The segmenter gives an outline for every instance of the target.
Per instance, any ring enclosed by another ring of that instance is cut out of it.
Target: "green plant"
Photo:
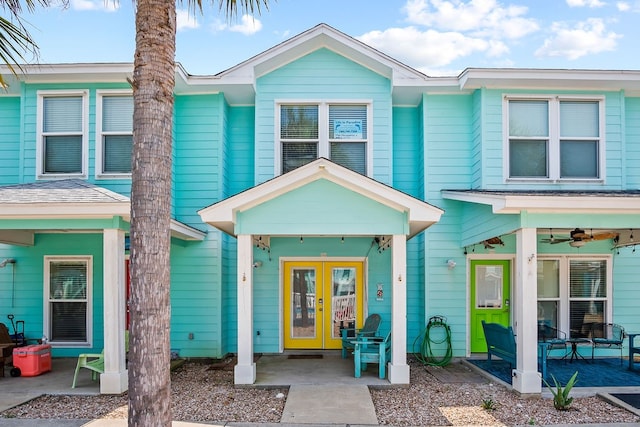
[[[535,425],[536,423],[534,418],[532,417],[531,416],[528,420],[528,425]]]
[[[551,392],[553,396],[554,406],[557,410],[569,410],[572,402],[574,398],[569,396],[571,390],[577,381],[578,370],[576,371],[564,387],[559,383],[553,375],[551,375],[554,384],[553,388],[543,377],[544,384],[548,387]]]
[[[493,399],[489,398],[486,398],[482,400],[482,408],[486,410],[494,410],[497,408],[497,404]]]

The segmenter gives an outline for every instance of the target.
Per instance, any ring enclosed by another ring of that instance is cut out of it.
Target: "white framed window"
[[[504,124],[505,144],[504,169],[507,180],[579,181],[604,179],[605,159],[604,118],[604,97],[569,97],[507,96],[504,103]]]
[[[88,138],[88,90],[72,90],[70,91],[37,91],[37,119],[36,170],[37,178],[65,178],[74,177],[87,178]]]
[[[339,164],[364,175],[368,175],[371,153],[371,103],[361,101],[347,102],[277,102],[276,127],[275,171],[276,175],[291,171],[320,157],[328,158]]]
[[[587,337],[591,323],[610,322],[613,316],[612,309],[612,278],[611,257],[580,257],[570,256],[544,257],[540,256],[537,263],[538,275],[537,285],[538,293],[538,323],[556,328],[566,333],[567,337],[576,338]]]
[[[45,256],[44,273],[44,332],[52,345],[71,347],[86,347],[92,344],[92,264],[93,260],[91,256]]]
[[[95,93],[97,97],[96,110],[96,178],[125,178],[131,176],[131,162],[133,142],[133,96],[131,90],[99,90]]]

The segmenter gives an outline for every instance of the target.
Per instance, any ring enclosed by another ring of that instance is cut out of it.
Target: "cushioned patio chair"
[[[391,331],[384,337],[360,337],[354,341],[354,365],[355,371],[354,376],[359,379],[362,370],[367,370],[367,363],[375,363],[379,364],[378,371],[379,378],[384,379],[386,375],[386,364],[390,357],[391,343]]]
[[[538,323],[538,343],[547,343],[546,347],[548,355],[552,350],[559,349],[563,349],[564,352],[563,356],[565,356],[567,352],[567,340],[566,333],[556,328],[549,325],[542,323]]]
[[[81,368],[84,368],[90,370],[92,374],[92,380],[96,382],[98,375],[104,373],[104,350],[100,353],[88,353],[80,354],[78,357],[77,365],[75,369],[74,376],[72,384],[72,388],[75,388],[78,374]],[[125,331],[125,353],[128,353],[129,349],[129,331]]]
[[[592,344],[592,359],[594,359],[595,351],[596,347],[613,348],[620,349],[620,362],[622,365],[623,351],[623,342],[625,335],[624,328],[620,325],[613,323],[595,323],[591,325],[590,337]]]
[[[347,358],[348,352],[354,349],[353,341],[361,337],[375,337],[381,322],[381,316],[375,313],[368,316],[362,328],[361,329],[349,328],[345,328],[341,330],[342,346],[342,358]]]

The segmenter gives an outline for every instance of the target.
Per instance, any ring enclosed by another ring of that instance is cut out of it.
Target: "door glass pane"
[[[316,273],[315,269],[296,268],[292,270],[292,286],[291,311],[291,338],[312,338],[316,337],[316,303],[315,299],[316,295]]]
[[[332,268],[332,275],[332,338],[339,338],[341,333],[340,331],[341,327],[347,327],[354,328],[356,319],[356,268],[348,267],[350,268]]]
[[[502,299],[503,277],[503,266],[499,265],[492,265],[488,266],[482,265],[478,265],[476,268],[476,308],[502,308],[503,298]]]

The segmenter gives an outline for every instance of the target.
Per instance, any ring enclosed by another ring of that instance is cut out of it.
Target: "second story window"
[[[96,151],[96,171],[98,176],[107,177],[129,176],[131,172],[131,163],[133,136],[133,98],[130,92],[98,91],[97,98]]]
[[[603,116],[603,101],[598,99],[558,98],[531,99],[507,99],[508,122],[507,126],[508,140],[508,179],[574,180],[603,180],[604,159]]]
[[[86,177],[87,136],[86,131],[87,127],[86,122],[87,112],[86,102],[87,96],[86,91],[59,92],[38,92],[38,120],[39,142],[37,148],[37,173],[38,177],[73,176]]]
[[[314,160],[319,157],[326,157],[339,164],[362,174],[367,174],[368,143],[370,139],[368,122],[369,108],[367,104],[314,103],[312,104],[282,104],[279,108],[279,149],[280,173],[285,173]]]

